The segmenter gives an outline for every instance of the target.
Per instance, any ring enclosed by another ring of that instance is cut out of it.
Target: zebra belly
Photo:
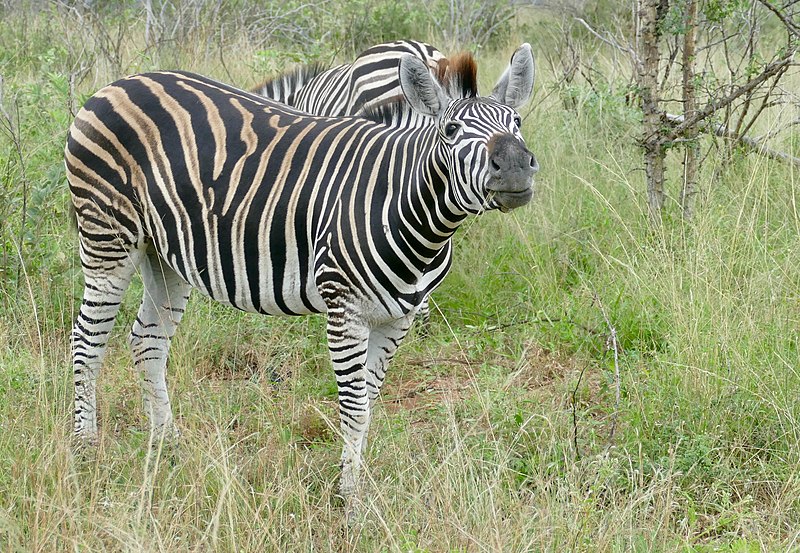
[[[221,249],[218,233],[209,232],[214,228],[205,225],[206,233],[198,234],[194,224],[193,248],[185,247],[180,249],[164,247],[165,240],[153,239],[156,250],[168,266],[177,272],[191,285],[205,295],[223,304],[231,306],[243,311],[272,315],[303,315],[326,312],[327,308],[316,286],[313,275],[313,259],[308,259],[304,265],[310,268],[302,275],[298,269],[301,264],[292,260],[292,252],[287,248],[282,248],[279,256],[269,255],[276,252],[238,250],[234,248]]]
[[[298,292],[300,284],[293,279],[285,279],[281,284],[280,300],[276,300],[274,294],[259,294],[258,301],[253,301],[253,291],[245,284],[237,281],[237,285],[232,294],[227,287],[221,287],[217,286],[207,287],[197,272],[188,274],[186,280],[205,295],[221,303],[243,311],[271,315],[306,315],[326,312],[327,308],[315,286],[308,286],[308,279],[306,279],[305,290],[309,303],[305,303],[301,300]],[[275,286],[271,281],[266,283]]]

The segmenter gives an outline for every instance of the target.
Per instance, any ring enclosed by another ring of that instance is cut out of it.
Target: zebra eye
[[[444,127],[444,133],[446,137],[450,139],[454,137],[458,131],[461,126],[461,123],[451,121],[447,123]]]
[[[517,115],[514,119],[514,122],[517,128],[521,128],[522,122],[522,121],[521,117]]]

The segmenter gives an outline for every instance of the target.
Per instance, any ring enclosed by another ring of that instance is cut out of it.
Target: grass
[[[779,163],[741,154],[725,167],[714,153],[703,163],[696,221],[686,225],[671,202],[663,228],[654,231],[647,222],[635,117],[618,97],[584,91],[574,111],[564,111],[545,63],[539,63],[537,96],[525,118],[525,135],[542,168],[533,205],[508,216],[492,214],[473,220],[457,234],[454,270],[434,297],[434,327],[429,339],[412,334],[395,359],[372,428],[367,471],[365,524],[343,529],[341,505],[335,497],[339,451],[335,382],[327,360],[322,318],[282,319],[244,315],[194,295],[173,346],[168,375],[182,440],[176,445],[150,444],[125,338],[138,306],[138,282],[123,305],[99,387],[101,438],[96,450],[74,451],[71,446],[71,386],[68,335],[80,298],[81,281],[74,236],[68,222],[61,150],[69,119],[69,36],[47,44],[42,35],[60,23],[34,18],[26,35],[0,41],[0,73],[5,74],[5,107],[18,106],[22,165],[6,132],[0,140],[4,258],[0,283],[0,536],[1,551],[733,551],[785,551],[800,548],[798,323],[800,318],[800,220],[796,206],[797,175]],[[546,33],[511,38],[503,51],[481,53],[482,89],[487,91],[514,46],[527,38],[538,52],[548,47]],[[145,70],[165,62],[144,56],[137,30],[122,42],[123,72]],[[246,85],[260,80],[246,68],[257,52],[234,40],[241,66],[230,61],[225,69]],[[99,66],[74,90],[77,101],[116,76],[110,63]],[[610,323],[619,341],[620,402],[616,405],[613,357],[606,346]],[[228,80],[214,52],[191,63],[191,68]],[[22,232],[22,187],[27,187],[26,221]],[[674,189],[680,160],[670,157]],[[189,57],[191,44],[170,54]]]

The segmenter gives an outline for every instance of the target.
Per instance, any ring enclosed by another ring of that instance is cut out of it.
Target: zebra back
[[[304,66],[268,80],[252,89],[254,93],[285,103],[310,114],[326,116],[356,115],[377,105],[392,101],[402,96],[398,78],[398,69],[401,57],[408,54],[417,57],[429,68],[431,75],[443,84],[448,63],[447,58],[432,45],[406,39],[374,46],[364,51],[350,64],[340,65],[327,70],[317,71],[318,65]],[[298,79],[298,73],[305,77]]]
[[[310,64],[298,66],[274,78],[267,80],[250,91],[254,93],[286,104],[291,106],[293,94],[298,90],[306,86],[312,81],[324,73],[336,70],[345,66],[340,66],[329,69],[327,66],[321,63]]]

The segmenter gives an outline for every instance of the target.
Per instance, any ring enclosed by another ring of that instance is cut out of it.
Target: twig
[[[564,322],[582,330],[593,337],[597,337],[603,334],[601,331],[574,320],[568,317],[551,317],[546,314],[541,317],[528,318],[506,323],[500,323],[496,318],[491,316],[487,317],[485,313],[481,313],[467,310],[460,310],[460,313],[471,315],[478,317],[484,317],[493,323],[488,327],[477,329],[481,331],[486,330],[502,330],[516,326],[531,324],[550,324]],[[524,303],[520,301],[518,304],[511,306],[512,308]]]
[[[701,126],[700,130],[713,132],[717,136],[735,141],[743,145],[749,149],[761,155],[774,159],[800,166],[800,158],[791,155],[765,146],[764,142],[744,135],[739,136],[722,124],[709,125]],[[667,113],[665,116],[668,121],[674,124],[682,125],[685,119],[683,115],[676,115]]]
[[[800,117],[796,117],[795,119],[781,126],[777,126],[773,129],[769,131],[764,134],[754,137],[753,140],[760,143],[764,143],[765,141],[770,139],[785,131],[793,126],[800,124]]]
[[[25,168],[25,163],[22,148],[19,124],[19,107],[18,102],[14,104],[16,111],[16,127],[13,119],[4,106],[4,83],[2,75],[0,75],[0,115],[2,115],[4,125],[14,146],[16,155],[18,159],[22,186],[21,220],[18,241],[18,251],[20,260],[20,264],[17,268],[17,286],[19,286],[23,260],[23,246],[25,229],[27,221],[28,183]]]
[[[625,46],[616,41],[614,38],[607,38],[601,35],[586,22],[583,18],[575,17],[574,19],[585,27],[592,35],[606,44],[618,50],[629,54],[632,60],[635,64],[639,64],[640,60],[635,50],[630,46]]]
[[[610,320],[600,298],[595,291],[594,297],[603,316],[609,331],[609,336],[606,342],[607,349],[613,349],[614,359],[615,393],[615,405],[614,412],[612,416],[611,425],[609,432],[609,442],[613,442],[615,433],[620,406],[621,396],[621,388],[619,364],[619,348],[617,338],[617,332]]]
[[[774,6],[767,0],[758,0],[763,6],[769,10],[783,23],[787,30],[789,32],[795,36],[795,38],[800,38],[800,27],[794,24],[789,17],[778,8]]]
[[[585,370],[588,365],[584,364],[579,374],[575,387],[572,391],[571,395],[572,399],[572,412],[573,434],[573,444],[575,452],[576,460],[580,460],[581,456],[578,444],[578,432],[577,409],[577,395]]]

